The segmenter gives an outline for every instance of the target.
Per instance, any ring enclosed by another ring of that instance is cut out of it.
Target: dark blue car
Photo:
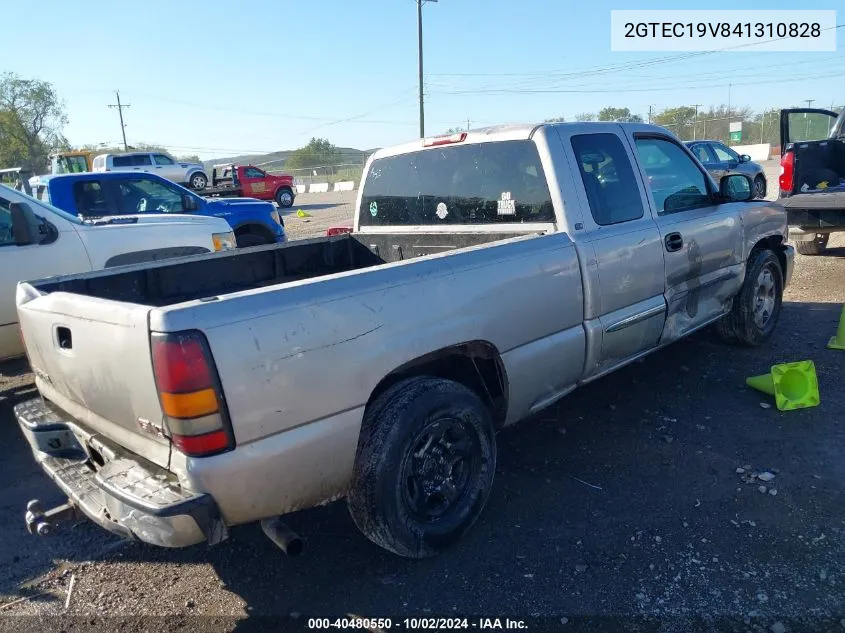
[[[185,188],[155,174],[138,172],[86,172],[80,173],[37,177],[30,180],[34,196],[70,213],[86,219],[133,214],[160,213],[180,213],[213,216],[225,219],[234,230],[238,247],[244,247],[284,242],[286,237],[283,221],[272,203],[249,198],[204,198]]]

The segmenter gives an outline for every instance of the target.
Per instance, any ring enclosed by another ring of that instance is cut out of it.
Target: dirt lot
[[[761,349],[741,350],[724,346],[707,333],[698,334],[576,392],[545,413],[504,432],[499,439],[500,458],[492,497],[480,522],[459,545],[436,559],[408,563],[379,550],[356,531],[342,502],[290,516],[288,523],[308,540],[302,557],[287,560],[254,525],[235,529],[231,539],[218,546],[166,551],[120,541],[85,522],[64,527],[56,537],[39,539],[25,533],[23,512],[27,499],[61,500],[53,485],[34,464],[10,413],[14,403],[34,395],[30,373],[23,362],[0,367],[0,444],[4,449],[0,487],[0,623],[9,628],[35,626],[33,620],[1,617],[25,614],[64,615],[49,628],[79,631],[97,624],[116,630],[186,629],[257,630],[263,626],[306,628],[307,617],[353,614],[369,617],[432,616],[531,617],[530,630],[555,626],[563,630],[635,630],[633,617],[655,618],[638,630],[845,630],[845,601],[845,353],[825,349],[845,301],[845,236],[836,236],[826,257],[799,257],[775,338]],[[823,400],[817,408],[782,413],[767,405],[770,398],[744,387],[745,376],[765,373],[773,363],[814,359]],[[290,218],[287,228],[298,237],[317,233],[349,212],[349,195],[325,194],[317,198],[301,196],[296,206],[314,214],[310,222]],[[772,482],[746,482],[736,469],[767,470],[776,475]],[[65,601],[72,577],[76,580],[67,611]],[[169,619],[135,619],[140,616],[168,615]]]

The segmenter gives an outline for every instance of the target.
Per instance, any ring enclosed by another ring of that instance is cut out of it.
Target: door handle
[[[675,252],[681,250],[683,246],[683,239],[681,234],[677,232],[673,232],[666,235],[664,241],[666,250],[670,252]]]

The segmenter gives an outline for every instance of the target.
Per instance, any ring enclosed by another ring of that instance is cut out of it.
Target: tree
[[[669,108],[658,114],[652,117],[652,122],[657,125],[665,127],[682,139],[687,140],[694,138],[695,132],[692,126],[696,125],[696,108],[689,106],[677,106],[679,107]]]
[[[598,115],[598,121],[605,121],[628,122],[642,122],[643,120],[641,116],[631,113],[628,107],[621,108],[611,107],[610,106],[601,109]]]
[[[583,112],[576,115],[575,119],[579,122],[587,122],[596,120],[596,114],[587,112]]]
[[[0,160],[5,165],[23,166],[35,171],[40,171],[47,163],[48,156],[51,150],[68,145],[66,140],[60,132],[68,121],[62,104],[51,83],[39,80],[24,79],[13,73],[6,72],[0,78]]]
[[[287,170],[331,166],[335,165],[338,157],[337,148],[326,139],[312,138],[307,145],[292,152],[284,165]]]
[[[565,117],[556,117],[554,118],[550,118],[545,120],[544,122],[547,123],[559,123],[564,122],[566,121]]]

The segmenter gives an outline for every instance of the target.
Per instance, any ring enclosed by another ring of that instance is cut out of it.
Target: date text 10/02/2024
[[[316,630],[325,629],[354,629],[386,631],[392,629],[417,630],[442,630],[446,629],[469,630],[475,629],[480,630],[524,630],[529,627],[523,620],[506,618],[481,618],[475,619],[422,617],[424,618],[405,618],[398,620],[387,618],[309,618],[307,622],[308,629]]]

